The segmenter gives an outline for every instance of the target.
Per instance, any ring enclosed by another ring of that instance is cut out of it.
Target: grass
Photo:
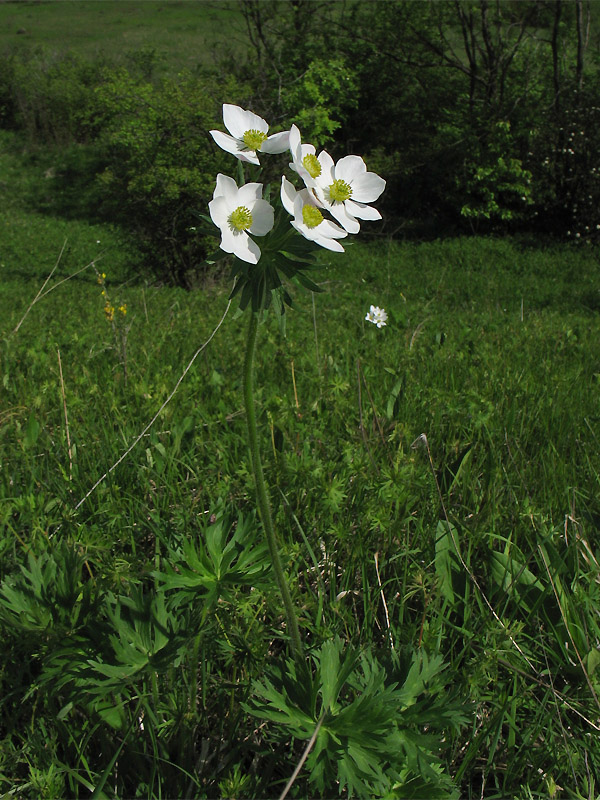
[[[5,2],[0,4],[0,51],[18,49],[22,47],[42,47],[48,51],[60,54],[69,51],[88,59],[95,60],[102,56],[118,60],[128,55],[154,52],[166,70],[176,72],[186,68],[192,70],[199,64],[206,65],[212,62],[216,52],[223,53],[225,48],[229,51],[236,36],[242,39],[240,15],[235,5],[216,2],[157,2],[153,0],[103,0],[99,3],[85,0],[68,0],[52,2]]]
[[[324,294],[298,297],[283,339],[273,317],[259,329],[258,405],[266,472],[305,638],[315,646],[337,634],[377,653],[424,651],[448,664],[438,697],[470,702],[467,724],[439,739],[439,756],[464,797],[593,797],[598,785],[599,600],[598,532],[599,420],[596,399],[600,358],[596,252],[588,249],[488,237],[419,243],[358,243],[319,276]],[[181,372],[224,314],[229,286],[218,281],[195,293],[128,280],[127,265],[136,252],[118,229],[40,214],[10,188],[41,180],[36,167],[6,148],[0,165],[5,204],[0,228],[2,372],[0,395],[0,536],[3,632],[0,787],[24,797],[86,796],[106,771],[118,796],[277,796],[300,756],[280,724],[260,727],[245,711],[255,681],[275,658],[281,621],[270,583],[229,590],[205,619],[199,598],[167,606],[168,641],[163,650],[154,642],[152,667],[130,675],[120,643],[138,641],[143,608],[190,563],[182,548],[201,545],[210,515],[237,512],[259,546],[242,410],[241,373],[247,320],[229,315],[161,415],[123,462],[85,496],[144,429],[170,394]],[[117,335],[104,315],[102,289],[91,267],[35,303],[17,332],[13,333],[67,239],[67,245],[49,287],[97,258],[112,301],[127,302],[127,317],[117,315]],[[390,314],[389,326],[379,331],[363,319],[372,302]],[[315,792],[304,771],[291,791],[297,798]],[[127,377],[118,337],[127,333]]]
[[[361,240],[316,276],[324,292],[313,298],[299,293],[284,336],[272,316],[259,328],[257,398],[263,457],[290,586],[316,670],[297,683],[307,695],[318,666],[321,676],[333,673],[339,636],[364,654],[338,702],[346,715],[356,698],[371,698],[354,719],[352,745],[376,764],[387,720],[374,687],[405,692],[397,713],[408,741],[423,745],[416,775],[436,756],[423,797],[440,797],[431,787],[436,768],[451,776],[461,798],[595,797],[600,780],[599,711],[600,680],[599,425],[596,396],[600,372],[598,255],[594,249],[519,239],[473,237],[423,243]],[[61,153],[41,148],[28,155],[18,134],[0,131],[0,340],[0,624],[4,645],[0,666],[0,793],[25,797],[276,797],[292,773],[305,746],[290,665],[283,661],[281,609],[256,516],[242,399],[242,366],[248,320],[232,310],[172,396],[182,372],[223,317],[230,286],[221,276],[191,292],[157,285],[144,275],[142,256],[124,229],[60,215],[47,178]],[[77,48],[78,31],[91,52],[161,46],[165,30],[173,31],[173,70],[197,59],[200,14],[220,28],[228,8],[206,4],[0,4],[0,42],[23,40]],[[322,788],[309,760],[290,791],[294,797],[337,794],[335,778]],[[385,307],[390,324],[380,331],[363,319],[370,303]],[[323,730],[334,730],[342,715],[330,711]],[[391,756],[384,764],[391,782],[400,784]],[[49,292],[31,304],[50,272]],[[329,742],[336,770],[343,759]],[[105,311],[107,301],[116,308],[112,322]],[[282,715],[268,718],[277,700]]]

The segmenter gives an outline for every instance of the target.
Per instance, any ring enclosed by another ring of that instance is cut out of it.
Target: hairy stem
[[[255,480],[259,512],[266,535],[274,571],[284,606],[293,655],[298,659],[302,659],[303,651],[296,614],[281,563],[272,517],[259,448],[254,400],[254,377],[253,366],[258,325],[258,314],[251,312],[244,367],[244,379],[243,383],[245,408],[252,465]]]

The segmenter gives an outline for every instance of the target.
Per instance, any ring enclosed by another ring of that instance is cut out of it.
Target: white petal
[[[316,151],[315,147],[311,144],[302,144],[300,150],[302,160],[309,154],[315,155]]]
[[[228,227],[228,220],[231,212],[224,196],[220,196],[215,198],[208,203],[209,211],[212,220],[222,231]]]
[[[344,252],[343,246],[338,242],[333,239],[326,236],[320,236],[315,238],[316,243],[325,248],[331,251],[338,252]]]
[[[353,202],[352,200],[348,200],[344,203],[349,214],[360,219],[369,220],[378,220],[382,218],[379,211],[369,206],[359,203]]]
[[[224,196],[230,204],[234,203],[237,195],[238,189],[237,185],[234,179],[221,173],[218,173],[216,181],[216,186],[213,195],[213,199],[220,196]]]
[[[366,172],[366,165],[361,157],[354,155],[350,155],[340,159],[335,166],[335,178],[343,180],[350,184],[362,174]]]
[[[354,234],[360,232],[360,225],[356,219],[348,214],[343,203],[336,203],[334,204],[327,204],[327,208],[332,215],[347,232]]]
[[[316,186],[307,190],[309,199],[310,197],[310,202],[320,208],[325,208],[327,207],[318,194],[318,187]]]
[[[301,137],[300,132],[296,125],[292,123],[289,133],[289,148],[291,153],[294,160],[301,160]]]
[[[259,246],[244,232],[240,232],[234,236],[234,247],[232,251],[239,259],[249,263],[256,264],[260,258],[261,252]]]
[[[283,176],[282,175],[281,194],[281,201],[284,208],[289,214],[294,215],[294,203],[297,193],[292,183]]]
[[[243,142],[220,131],[216,130],[209,131],[217,144],[224,150],[236,156],[239,160],[257,165],[261,165],[255,151],[246,149]]]
[[[244,144],[238,139],[231,136],[230,135],[218,130],[211,130],[210,133],[217,145],[227,152],[238,155]]]
[[[223,118],[225,126],[234,137],[241,140],[246,132],[253,129],[258,130],[264,133],[268,132],[268,125],[264,119],[250,111],[242,109],[238,106],[229,104],[223,104]]]
[[[318,245],[335,252],[345,252],[342,246],[332,238],[329,237],[329,235],[323,234],[323,223],[314,228],[310,228],[297,218],[292,224],[304,237],[310,241],[314,241]]]
[[[289,141],[290,131],[286,131],[271,135],[261,144],[260,151],[262,152],[274,154],[283,152],[289,149]]]
[[[318,186],[328,186],[332,184],[334,179],[334,161],[327,151],[322,151],[317,158],[321,166],[322,172],[315,180]]]
[[[375,173],[371,172],[366,172],[356,177],[352,182],[352,199],[364,203],[369,203],[377,200],[384,190],[386,185],[386,181]]]
[[[348,232],[339,227],[329,220],[325,220],[317,226],[318,233],[329,238],[343,238],[347,236]]]
[[[294,200],[293,209],[293,215],[296,221],[301,225],[305,225],[303,219],[303,215],[302,211],[305,204],[300,194],[301,193],[297,193]]]
[[[303,218],[298,219],[297,216],[291,223],[292,226],[305,238],[312,241],[313,239],[310,230],[301,220]]]
[[[309,144],[301,144],[300,133],[296,126],[292,125],[290,132],[290,149],[293,158],[293,162],[289,164],[290,168],[297,172],[302,178],[306,184],[312,188],[315,184],[314,180],[310,175],[303,165],[303,159],[309,154],[315,155],[316,151],[313,145]]]
[[[304,189],[299,190],[298,195],[301,199],[304,206],[306,204],[313,205],[318,205],[315,195],[310,191],[306,188],[302,188]]]
[[[239,189],[236,201],[236,206],[249,206],[257,200],[262,198],[262,183],[246,183]]]
[[[236,236],[228,224],[225,227],[221,229],[221,242],[220,246],[225,252],[230,253],[234,253],[235,244],[235,240]]]
[[[260,162],[254,150],[244,150],[236,154],[239,160],[259,166],[260,166]]]
[[[249,229],[250,233],[261,236],[265,235],[273,228],[274,222],[274,209],[269,203],[261,199],[257,199],[251,209],[252,219],[252,224]]]

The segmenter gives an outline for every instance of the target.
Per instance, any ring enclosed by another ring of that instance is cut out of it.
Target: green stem
[[[253,365],[258,325],[258,314],[251,312],[244,368],[244,398],[252,466],[255,479],[259,512],[266,535],[272,563],[284,606],[293,654],[297,659],[302,659],[303,651],[296,614],[281,563],[272,517],[259,449],[254,399],[254,380]]]

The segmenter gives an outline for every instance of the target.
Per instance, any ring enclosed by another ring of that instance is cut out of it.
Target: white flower
[[[264,119],[250,111],[242,109],[238,106],[229,104],[223,104],[223,120],[229,134],[216,130],[209,131],[218,145],[227,152],[231,153],[242,161],[259,165],[257,151],[269,153],[281,153],[289,148],[289,131],[279,133],[267,136],[269,126]]]
[[[367,204],[376,200],[384,190],[386,183],[384,179],[374,173],[367,171],[366,165],[361,157],[354,155],[345,156],[335,164],[328,152],[322,151],[318,160],[323,172],[315,179],[315,192],[318,198],[340,224],[350,233],[356,233],[361,229],[357,219],[373,220],[381,219],[381,214]]]
[[[322,156],[327,154],[323,151],[317,158],[315,147],[310,144],[302,144],[299,130],[296,125],[292,125],[289,134],[289,146],[293,161],[288,165],[300,175],[307,187],[311,189],[315,188],[317,179],[321,176],[324,166],[320,160]]]
[[[249,237],[248,233],[259,236],[265,235],[272,229],[274,222],[274,211],[271,205],[262,199],[262,183],[249,183],[239,188],[232,178],[218,173],[213,199],[208,204],[211,218],[221,231],[221,249],[228,253],[232,253],[243,261],[254,264],[260,259],[261,251],[257,244]]]
[[[386,323],[388,316],[384,309],[371,304],[370,309],[365,318],[365,320],[376,324],[378,328],[386,327]]]
[[[317,204],[315,197],[306,188],[297,192],[292,183],[282,176],[281,195],[281,200],[284,207],[294,218],[291,223],[293,227],[307,239],[327,249],[338,252],[344,252],[344,248],[335,239],[347,237],[347,232],[329,220],[325,219]]]

